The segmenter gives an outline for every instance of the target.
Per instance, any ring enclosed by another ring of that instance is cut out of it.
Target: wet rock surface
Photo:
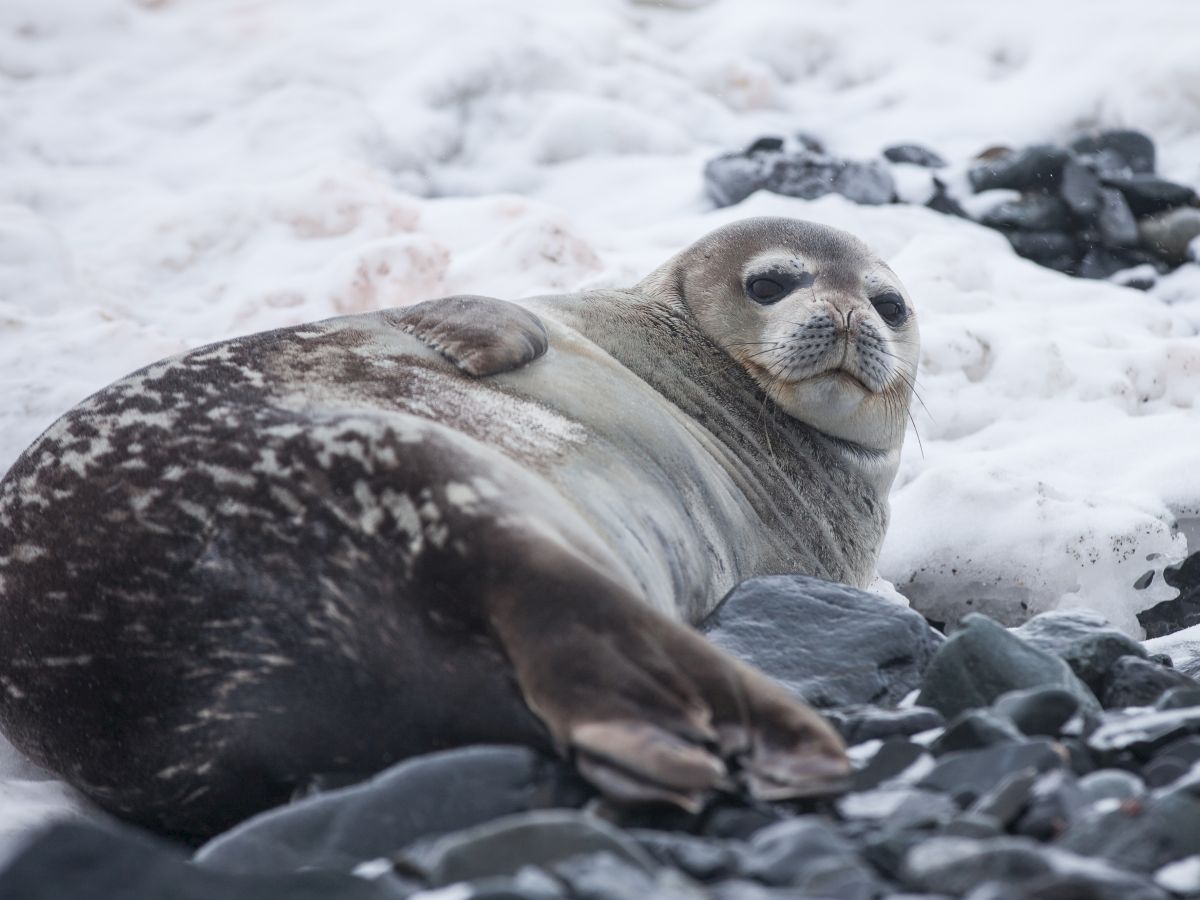
[[[1079,277],[1110,280],[1129,287],[1148,289],[1159,275],[1182,265],[1200,262],[1200,198],[1193,186],[1172,181],[1156,173],[1156,148],[1150,136],[1134,130],[1116,129],[1081,135],[1065,146],[1047,143],[1018,148],[992,147],[970,161],[951,164],[930,147],[901,143],[883,148],[881,161],[839,159],[810,137],[762,137],[741,152],[723,154],[709,162],[704,173],[706,193],[717,206],[733,205],[760,189],[811,200],[834,192],[858,203],[916,202],[946,214],[971,218],[1006,235],[1017,254],[1045,266]],[[995,204],[978,203],[990,190],[1013,195]],[[956,196],[949,186],[960,182],[969,186],[968,196]],[[956,179],[932,174],[957,170],[963,177]]]
[[[727,638],[726,647],[818,697],[847,740],[857,772],[841,796],[768,805],[723,792],[697,813],[662,807],[623,808],[597,797],[566,763],[523,748],[471,747],[411,759],[354,786],[308,796],[244,823],[195,852],[121,826],[61,825],[36,835],[0,862],[0,897],[241,898],[273,896],[375,900],[448,894],[458,900],[791,900],[795,898],[972,898],[1139,898],[1160,900],[1200,894],[1200,684],[1090,613],[1049,612],[1014,630],[974,615],[945,641],[910,611],[870,595],[811,579],[758,579],[736,588],[709,625]]]

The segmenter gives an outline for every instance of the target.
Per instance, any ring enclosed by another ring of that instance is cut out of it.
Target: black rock
[[[1200,551],[1192,554],[1176,566],[1167,567],[1163,573],[1165,582],[1181,592],[1177,597],[1162,602],[1136,615],[1145,630],[1148,638],[1160,637],[1200,623]]]
[[[1164,746],[1155,753],[1153,759],[1143,768],[1143,775],[1148,786],[1152,788],[1157,788],[1169,785],[1191,772],[1195,764],[1200,761],[1200,737],[1192,736],[1179,739]]]
[[[230,872],[290,872],[304,867],[351,871],[360,863],[392,854],[417,839],[446,833],[536,807],[579,803],[584,797],[566,766],[522,747],[470,747],[408,760],[360,785],[316,796],[257,816],[207,843],[195,856],[203,867]]]
[[[943,640],[915,611],[859,590],[806,576],[788,575],[750,579],[734,588],[701,627],[714,643],[767,673],[793,692],[819,707],[843,706],[868,703],[892,707],[920,684],[921,675]]]
[[[648,875],[653,875],[656,869],[652,858],[637,842],[620,830],[597,817],[569,810],[543,810],[512,815],[457,832],[411,845],[397,856],[397,863],[404,871],[416,873],[430,886],[439,887],[459,882],[499,876],[511,876],[524,866],[548,867],[572,857],[605,854]]]
[[[1180,709],[1200,706],[1200,684],[1195,684],[1191,686],[1171,688],[1156,701],[1155,708],[1162,710]]]
[[[734,840],[746,840],[759,831],[785,819],[784,815],[776,808],[764,804],[751,805],[741,802],[733,801],[722,803],[718,802],[706,810],[699,830],[701,835],[710,838]]]
[[[512,877],[487,878],[457,887],[470,893],[462,895],[462,900],[564,900],[568,899],[567,889],[559,879],[536,867],[525,867]]]
[[[957,816],[947,823],[940,832],[940,836],[984,839],[998,836],[1004,833],[1004,824],[994,817],[987,814],[968,811]]]
[[[703,895],[677,874],[667,871],[649,872],[625,858],[608,852],[584,855],[573,855],[554,863],[549,869],[566,885],[569,893],[563,895],[580,900],[627,900],[634,898],[673,900],[702,900]]]
[[[1088,610],[1075,609],[1050,611],[1036,616],[1014,630],[1014,634],[1027,644],[1064,660],[1075,674],[1087,685],[1096,690],[1100,689],[1105,675],[1115,660],[1124,656],[1147,657],[1147,652],[1142,645],[1111,625],[1103,616]]]
[[[959,814],[959,807],[948,795],[909,786],[895,786],[846,794],[836,802],[836,808],[841,817],[848,820],[884,821],[889,829],[927,828],[947,822]]]
[[[840,161],[820,153],[799,152],[772,156],[762,187],[782,195],[811,200],[836,191],[836,180],[842,168]]]
[[[1196,259],[1193,245],[1200,236],[1200,209],[1189,207],[1170,211],[1142,219],[1139,223],[1139,233],[1142,245],[1170,265],[1177,266]]]
[[[768,172],[771,167],[771,160],[778,154],[764,153],[747,154],[743,153],[725,153],[709,161],[704,168],[704,182],[706,195],[718,208],[737,204],[765,186]]]
[[[728,841],[673,832],[643,830],[630,833],[660,864],[671,866],[698,880],[705,883],[732,878],[740,872],[742,851],[741,845]]]
[[[1136,774],[1120,769],[1101,769],[1086,775],[1079,779],[1077,786],[1086,803],[1095,803],[1101,800],[1127,800],[1141,797],[1145,791],[1145,784]]]
[[[1060,184],[1063,165],[1069,158],[1069,154],[1061,148],[1050,145],[1036,145],[982,162],[969,171],[968,177],[975,192],[1000,188],[1019,190],[1034,188],[1056,190]]]
[[[1087,737],[1089,747],[1096,753],[1109,756],[1128,752],[1146,760],[1158,748],[1175,739],[1200,732],[1200,707],[1172,710],[1156,710],[1109,718]]]
[[[1102,187],[1099,192],[1099,207],[1096,218],[1096,225],[1102,244],[1112,247],[1131,247],[1136,245],[1140,239],[1137,222],[1123,194],[1114,188]]]
[[[1053,874],[1054,868],[1049,852],[1032,840],[1008,837],[981,840],[955,837],[936,837],[912,847],[904,862],[902,877],[906,885],[919,889],[945,892],[959,897],[984,882],[996,880],[1013,883],[1026,882],[1038,876]]]
[[[751,841],[745,863],[747,874],[765,884],[773,886],[787,886],[820,896],[834,896],[848,900],[872,900],[882,892],[882,885],[869,867],[858,856],[853,846],[821,819],[813,817],[797,817],[759,832]]]
[[[976,799],[968,811],[974,815],[981,815],[998,822],[1006,829],[1029,805],[1034,785],[1040,777],[1038,770],[1032,766],[1011,773],[1002,779],[993,787]]]
[[[930,759],[928,752],[919,745],[900,738],[893,738],[885,741],[863,769],[855,773],[853,780],[853,789],[858,791],[867,790],[898,777],[924,760]]]
[[[980,797],[997,786],[1005,777],[1027,769],[1040,773],[1062,768],[1065,762],[1051,742],[1039,739],[1020,743],[1002,744],[980,750],[964,751],[948,754],[940,759],[932,770],[918,782],[918,786],[951,794],[964,807],[973,803]]]
[[[982,214],[979,219],[980,223],[999,230],[1020,229],[1031,231],[1065,231],[1071,224],[1068,206],[1056,196],[1039,193],[1030,193],[1017,200],[1001,203]]]
[[[1083,255],[1073,273],[1078,277],[1096,279],[1108,279],[1141,263],[1145,259],[1135,251],[1120,249],[1099,245],[1093,245]]]
[[[1068,159],[1063,166],[1061,183],[1059,187],[1059,196],[1073,215],[1082,220],[1090,220],[1099,213],[1101,206],[1101,186],[1098,176],[1088,168],[1072,159]]]
[[[1054,269],[1068,271],[1073,267],[1079,254],[1079,247],[1075,236],[1064,231],[1012,231],[1005,234],[1018,255]]]
[[[935,176],[932,180],[934,191],[933,196],[924,204],[929,208],[940,213],[965,218],[969,218],[968,214],[959,202],[948,191],[947,184]]]
[[[1136,877],[1112,865],[1098,864],[1089,860],[1086,865],[1080,862],[1072,872],[1042,876],[1021,884],[1021,896],[1030,900],[1170,900],[1170,896],[1147,879]]]
[[[881,205],[894,202],[896,198],[895,183],[888,169],[883,165],[873,162],[843,161],[834,181],[834,191],[839,194],[856,203],[867,205]]]
[[[1155,169],[1155,148],[1151,139],[1143,133],[1133,130],[1115,129],[1080,137],[1072,142],[1071,149],[1076,153],[1089,158],[1106,174],[1126,170],[1131,173],[1153,173]]]
[[[929,747],[936,757],[950,752],[979,749],[998,744],[1023,741],[1023,735],[1010,720],[989,710],[977,709],[963,711],[951,721],[944,731]]]
[[[1130,801],[1115,809],[1088,813],[1079,817],[1059,842],[1060,846],[1082,855],[1104,857],[1129,870],[1149,873],[1169,863],[1200,853],[1200,800],[1187,790],[1176,789],[1145,802]]]
[[[1079,698],[1073,693],[1058,687],[1046,687],[1006,693],[993,703],[993,709],[997,714],[1007,717],[1024,735],[1057,737],[1063,727],[1079,709]]]
[[[906,163],[929,168],[941,168],[947,165],[946,161],[939,155],[928,148],[915,144],[899,144],[887,147],[883,152],[883,156],[890,161],[896,163]]]
[[[1193,188],[1166,180],[1153,175],[1143,174],[1136,174],[1127,176],[1109,176],[1104,179],[1105,184],[1120,191],[1134,214],[1139,218],[1172,209],[1194,205],[1197,201],[1197,193]]]
[[[266,897],[286,897],[290,900],[398,900],[409,893],[394,888],[384,879],[371,881],[344,873],[308,871],[266,875],[240,875],[208,870],[189,864],[185,850],[120,826],[99,827],[82,823],[60,823],[40,832],[0,872],[0,897],[27,900],[161,900],[168,897],[172,900],[259,900]]]
[[[1075,675],[1068,664],[1060,658],[1024,641],[993,621],[979,614],[972,614],[962,619],[963,627],[945,642],[926,670],[917,703],[937,709],[949,718],[967,709],[989,706],[999,696],[1012,690],[1048,686],[1059,686],[1077,698],[1083,711],[1099,711],[1099,705],[1091,692]]]
[[[1114,283],[1130,289],[1142,291],[1149,291],[1157,284],[1159,273],[1156,267],[1152,265],[1140,265],[1114,273],[1109,279]]]
[[[944,717],[935,710],[923,707],[915,707],[903,709],[885,709],[869,706],[843,708],[827,712],[826,716],[838,729],[846,743],[851,746],[871,740],[881,740],[893,737],[906,737],[943,726],[945,722]]]
[[[1106,676],[1099,695],[1104,708],[1119,709],[1134,706],[1150,706],[1156,703],[1164,693],[1173,688],[1193,688],[1200,687],[1194,680],[1183,674],[1145,659],[1127,655],[1115,661]]]
[[[746,155],[751,156],[759,153],[770,152],[781,152],[784,148],[784,139],[777,136],[766,136],[756,139],[745,151]]]
[[[1039,776],[1032,786],[1027,806],[1013,827],[1014,832],[1043,842],[1052,841],[1062,834],[1087,804],[1086,796],[1081,792],[1073,775],[1065,770],[1055,770]]]

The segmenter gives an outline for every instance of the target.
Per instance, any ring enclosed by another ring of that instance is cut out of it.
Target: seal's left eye
[[[898,293],[888,292],[875,297],[871,301],[876,310],[886,323],[892,326],[899,326],[907,319],[907,310],[903,299]]]
[[[769,278],[755,278],[748,283],[747,290],[750,297],[759,303],[771,303],[781,299],[785,292],[784,286],[777,281]]]

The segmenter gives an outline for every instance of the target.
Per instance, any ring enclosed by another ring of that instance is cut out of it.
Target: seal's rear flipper
[[[388,313],[388,318],[440,353],[466,374],[476,377],[499,374],[518,368],[542,356],[548,348],[548,338],[544,325],[536,315],[513,303],[489,297],[470,295],[458,295],[424,302]]]

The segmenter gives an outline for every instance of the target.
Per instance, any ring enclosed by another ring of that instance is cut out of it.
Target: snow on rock
[[[857,0],[798,9],[786,0],[720,0],[674,3],[447,0],[417,6],[376,1],[9,0],[0,6],[0,423],[0,468],[66,409],[117,376],[169,354],[238,334],[463,291],[508,297],[632,282],[699,235],[743,215],[791,215],[849,229],[879,249],[911,290],[924,338],[914,422],[893,496],[893,519],[879,571],[928,616],[950,619],[979,608],[1010,624],[1049,607],[1091,606],[1136,636],[1136,612],[1172,595],[1158,576],[1141,592],[1132,583],[1184,555],[1199,518],[1200,266],[1185,265],[1145,293],[1104,283],[1076,281],[1017,258],[999,233],[913,206],[860,207],[834,195],[812,201],[760,194],[718,212],[703,197],[703,161],[764,134],[813,133],[837,156],[867,160],[895,142],[918,142],[958,161],[994,144],[1064,143],[1083,129],[1136,126],[1155,137],[1163,176],[1200,186],[1200,68],[1190,36],[1200,32],[1200,5],[1147,0],[1133,12],[1120,0],[1056,5],[1027,0],[987,7],[930,1]],[[914,172],[901,191],[922,195],[926,176]],[[938,176],[959,185],[964,172],[941,170]]]

